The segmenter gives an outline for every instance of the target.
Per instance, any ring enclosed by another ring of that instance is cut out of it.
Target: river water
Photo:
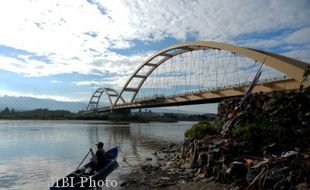
[[[118,159],[119,167],[109,177],[116,180],[123,174],[127,173],[140,162],[151,155],[155,151],[171,142],[179,142],[183,140],[185,130],[192,126],[194,122],[162,123],[138,123],[116,124],[100,121],[2,121],[0,123],[0,190],[42,190],[47,189],[53,182],[53,178],[58,178],[63,177],[72,171],[77,167],[89,150],[90,147],[96,150],[95,144],[99,141],[105,142],[105,150],[116,145],[120,146],[120,155]],[[89,160],[88,157],[85,162]]]

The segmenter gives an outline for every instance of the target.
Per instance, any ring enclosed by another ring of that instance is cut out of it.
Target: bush
[[[212,135],[216,134],[217,130],[217,127],[211,123],[206,121],[202,121],[198,123],[193,125],[192,127],[185,132],[185,137],[187,137],[199,139],[203,138],[206,135]]]
[[[263,122],[246,122],[238,123],[236,127],[232,129],[232,136],[235,138],[246,140],[251,140],[258,139],[267,143],[272,141],[273,142],[278,142],[280,141],[282,136],[289,134],[289,130],[281,124],[279,123],[274,123],[266,121]]]

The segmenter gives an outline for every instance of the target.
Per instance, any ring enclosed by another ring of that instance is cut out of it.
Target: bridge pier
[[[111,113],[123,115],[127,115],[131,114],[131,109],[115,109],[117,110],[112,109],[111,112]]]
[[[111,110],[111,112],[106,112],[105,114],[108,120],[116,121],[119,122],[124,121],[128,121],[130,119],[131,115],[131,110],[129,109],[119,109],[115,110]]]

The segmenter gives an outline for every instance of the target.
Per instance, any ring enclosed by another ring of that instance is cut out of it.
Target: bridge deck
[[[138,101],[131,103],[125,103],[117,105],[113,110],[132,109],[159,107],[176,106],[209,103],[215,103],[227,98],[242,96],[244,92],[247,88],[246,84],[245,86],[235,87],[228,87],[219,89],[215,89],[206,91],[202,91],[188,92],[188,93],[175,96],[163,97],[161,96],[157,98],[146,99]],[[279,91],[284,90],[291,90],[300,88],[300,83],[292,79],[288,79],[284,79],[266,82],[262,82],[256,85],[254,89],[253,88],[253,93],[260,92],[269,92],[277,90]],[[91,110],[94,112],[107,112],[112,111],[112,107],[103,107],[96,110]]]

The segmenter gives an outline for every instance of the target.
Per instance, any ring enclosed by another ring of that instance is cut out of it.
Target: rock
[[[165,170],[169,170],[168,169],[173,167],[174,166],[174,162],[173,162],[169,161],[171,162],[166,162],[165,164],[161,169],[165,171]]]
[[[186,164],[181,165],[181,168],[186,169],[190,168],[190,165],[188,163],[184,163]]]
[[[178,180],[178,182],[176,183],[181,184],[185,184],[187,182],[184,180]]]
[[[157,161],[163,161],[165,159],[161,157],[156,158],[159,160]]]
[[[183,172],[188,173],[192,173],[193,171],[193,169],[189,168],[190,169],[185,169],[185,171]]]
[[[206,177],[205,173],[200,173],[202,174],[197,174],[195,178],[193,178],[197,180],[202,179]]]
[[[167,174],[170,175],[175,175],[178,171],[178,169],[176,168],[171,168],[167,170]]]
[[[231,163],[229,168],[226,170],[226,174],[230,176],[234,179],[235,183],[239,183],[245,181],[246,179],[247,172],[247,168],[245,164],[243,162],[237,161],[235,161]]]
[[[290,158],[295,156],[299,154],[298,153],[297,151],[289,151],[284,153],[283,153],[281,157],[284,158]]]
[[[170,180],[172,178],[166,177],[161,177],[162,180]]]
[[[192,147],[190,151],[190,163],[189,161],[190,168],[196,168],[198,155],[199,154],[198,150],[199,152],[199,148],[198,141],[195,140],[192,144]]]
[[[216,165],[218,165],[222,160],[223,162],[222,155],[222,154],[219,148],[214,148],[216,149],[211,149],[208,151],[207,158],[207,165],[206,167],[210,169],[211,168]]]
[[[200,152],[198,158],[197,163],[198,167],[202,167],[206,165],[208,161],[208,153],[206,152]]]
[[[285,184],[289,181],[288,177],[290,172],[288,167],[284,167],[280,168],[274,167],[276,168],[271,168],[266,174],[265,181],[266,185],[266,188],[271,189],[288,189],[287,184]]]
[[[152,161],[152,157],[146,157],[146,159],[145,157],[146,161]]]
[[[153,168],[154,167],[150,164],[143,164],[141,167],[142,170],[144,171],[148,171],[148,172],[152,170]]]
[[[301,183],[299,184],[294,188],[297,190],[309,190],[310,186],[305,183]]]

